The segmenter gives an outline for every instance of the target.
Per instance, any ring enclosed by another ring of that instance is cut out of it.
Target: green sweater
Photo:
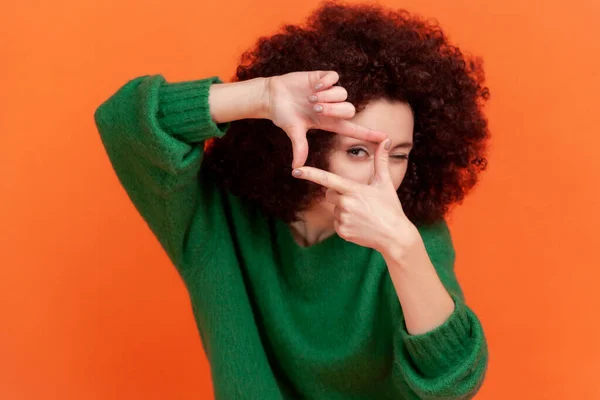
[[[456,305],[454,312],[444,324],[424,334],[411,336],[406,329],[400,304],[382,255],[376,251],[346,241],[336,235],[307,248],[299,247],[285,222],[263,214],[255,207],[219,187],[212,176],[201,169],[204,140],[225,135],[229,124],[215,124],[210,117],[208,98],[210,85],[221,81],[216,77],[189,82],[167,83],[161,75],[140,77],[128,82],[97,109],[95,120],[109,158],[121,184],[173,263],[186,286],[205,352],[209,361],[216,399],[326,399],[471,399],[482,384],[488,361],[486,340],[479,319],[466,305],[454,271],[454,250],[446,221],[418,227],[432,262]]]

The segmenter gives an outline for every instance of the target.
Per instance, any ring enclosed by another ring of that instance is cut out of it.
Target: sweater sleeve
[[[409,334],[402,319],[396,332],[394,369],[397,376],[408,384],[421,400],[442,399],[472,399],[483,383],[488,363],[488,352],[486,339],[480,321],[471,309],[466,305],[463,292],[457,280],[454,270],[455,253],[447,223],[443,221],[422,229],[428,253],[442,282],[455,303],[455,310],[443,324],[428,332],[416,335]]]
[[[215,124],[211,118],[208,100],[210,85],[222,82],[216,77],[187,82],[167,83],[161,75],[139,77],[128,82],[96,109],[94,117],[103,144],[116,175],[133,204],[176,266],[183,268],[185,262],[183,254],[191,225],[201,226],[196,231],[204,232],[193,246],[207,246],[216,223],[210,219],[210,207],[218,207],[218,192],[207,179],[201,179],[199,172],[204,150],[203,142],[210,138],[223,136],[230,124]]]

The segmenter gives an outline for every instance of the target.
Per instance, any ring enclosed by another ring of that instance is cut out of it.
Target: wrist
[[[211,85],[209,95],[209,103],[211,112],[211,116],[215,123],[223,123],[238,120],[254,118],[267,118],[268,112],[268,88],[269,78],[255,78],[244,81]]]
[[[396,235],[384,243],[380,252],[388,265],[405,266],[411,264],[410,260],[415,257],[415,255],[421,254],[425,248],[423,241],[416,227],[414,229],[410,229],[408,234]]]
[[[247,81],[247,110],[248,110],[246,118],[264,119],[268,119],[269,101],[269,87],[270,77],[259,77]]]

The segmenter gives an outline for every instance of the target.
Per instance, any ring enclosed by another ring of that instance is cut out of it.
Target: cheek
[[[405,177],[407,169],[406,164],[403,165],[396,168],[392,168],[390,172],[391,172],[392,181],[393,181],[395,189],[398,190]]]
[[[331,157],[329,161],[329,172],[330,172],[346,179],[359,183],[368,184],[371,179],[373,172],[373,167],[372,163],[364,161],[354,161],[348,158],[346,153],[342,151],[342,155],[338,153]]]

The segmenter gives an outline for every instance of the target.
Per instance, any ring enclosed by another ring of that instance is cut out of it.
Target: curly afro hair
[[[405,178],[397,192],[406,216],[416,225],[433,223],[444,217],[451,205],[462,202],[467,192],[477,184],[478,174],[488,166],[485,154],[489,134],[487,121],[482,110],[483,104],[489,97],[489,90],[485,86],[481,59],[466,56],[456,47],[451,45],[436,21],[425,20],[404,10],[390,10],[374,5],[346,5],[328,1],[312,14],[303,26],[287,25],[276,35],[259,38],[255,48],[243,54],[234,81],[285,74],[293,71],[334,70],[340,74],[339,84],[348,90],[348,99],[359,113],[371,100],[382,98],[407,102],[412,108],[415,120],[414,141]],[[312,201],[323,194],[316,184],[291,177],[292,147],[286,133],[267,119],[233,121],[225,137],[208,142],[204,168],[218,177],[217,181],[233,194],[257,204],[266,215],[278,217],[287,222],[297,220],[297,213],[309,207]],[[335,134],[323,131],[308,131],[309,157],[306,164],[325,169]]]

